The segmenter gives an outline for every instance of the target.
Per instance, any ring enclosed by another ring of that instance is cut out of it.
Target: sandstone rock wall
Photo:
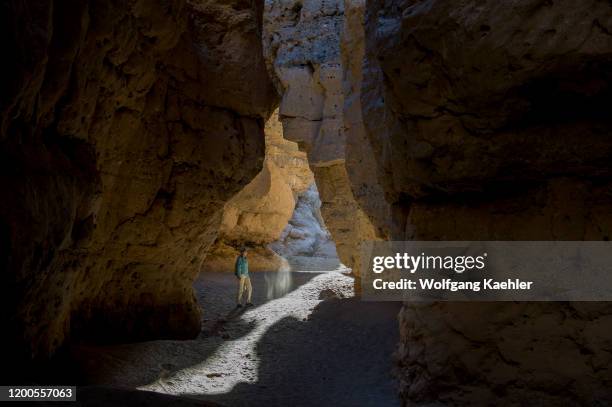
[[[513,2],[372,0],[366,2],[363,71],[360,101],[365,133],[347,132],[346,165],[353,191],[382,189],[382,193],[355,194],[357,201],[379,227],[388,227],[394,239],[449,240],[609,240],[612,222],[611,174],[612,143],[610,138],[612,123],[606,108],[612,94],[610,83],[612,56],[612,9],[610,3],[590,1],[578,7],[571,1],[523,1]],[[488,303],[419,305],[406,303],[400,315],[401,341],[398,354],[402,398],[406,404],[439,402],[450,405],[499,404],[590,405],[612,401],[610,360],[612,340],[609,328],[612,309],[608,303]],[[367,158],[374,158],[373,177],[360,177]],[[392,207],[388,216],[381,216],[375,203],[383,199]],[[354,12],[361,12],[358,2],[352,2]]]
[[[265,2],[264,17],[264,51],[269,69],[276,78],[277,88],[282,95],[280,112],[285,138],[298,142],[301,148],[308,153],[309,162],[315,176],[322,203],[321,212],[336,244],[338,254],[342,262],[353,269],[355,276],[359,276],[358,254],[360,241],[376,238],[377,232],[354,199],[345,165],[345,139],[343,121],[343,99],[342,84],[343,72],[340,53],[340,39],[344,18],[344,6],[342,1],[298,0],[270,0]]]
[[[257,176],[225,205],[219,235],[201,267],[205,271],[233,271],[235,259],[241,246],[249,246],[249,269],[253,271],[276,271],[283,263],[283,259],[268,248],[269,244],[279,239],[292,216],[299,196],[307,191],[314,181],[313,175],[309,168],[306,153],[299,151],[297,144],[284,139],[277,110],[265,125],[266,149],[263,169]]]
[[[328,271],[338,269],[340,265],[335,244],[326,226],[321,214],[321,201],[315,184],[313,183],[305,192],[299,195],[295,209],[291,218],[278,239],[270,245],[270,248],[284,258],[288,263],[284,266],[289,266],[290,270],[297,271]]]
[[[6,198],[0,204],[0,258],[5,320],[2,334],[13,359],[29,359],[50,354],[72,334],[87,333],[97,339],[123,340],[150,337],[188,337],[199,331],[199,312],[190,285],[208,248],[216,236],[224,204],[261,170],[264,153],[263,124],[277,102],[261,53],[261,3],[194,1],[35,1],[7,2],[1,14],[5,72],[2,78],[0,157],[0,180]]]

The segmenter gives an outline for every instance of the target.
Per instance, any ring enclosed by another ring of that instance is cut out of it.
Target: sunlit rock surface
[[[377,238],[376,231],[354,200],[345,166],[345,139],[343,125],[343,102],[342,81],[343,73],[340,54],[340,38],[344,17],[344,6],[342,1],[309,0],[305,1],[265,1],[263,38],[266,61],[276,81],[277,88],[282,95],[280,112],[285,138],[298,142],[301,148],[308,153],[309,161],[317,182],[322,203],[321,211],[326,224],[334,239],[340,259],[359,276],[358,254],[360,241]]]
[[[316,185],[312,184],[309,189],[300,195],[292,217],[278,240],[270,245],[270,248],[287,260],[290,269],[297,271],[329,271],[344,267],[340,264],[335,245],[321,215],[321,203]]]
[[[359,103],[366,134],[347,133],[347,166],[353,190],[384,191],[355,196],[379,228],[391,224],[392,237],[399,240],[608,240],[612,231],[611,167],[612,149],[610,116],[606,109],[612,93],[610,85],[612,4],[590,0],[576,9],[574,2],[422,1],[368,1],[365,13],[365,58],[362,62],[363,78]],[[398,354],[402,398],[406,404],[439,402],[450,405],[498,404],[591,405],[611,401],[610,385],[612,376],[609,366],[612,331],[604,328],[612,316],[612,307],[606,303],[467,303],[406,304],[400,315],[401,342]],[[373,157],[375,178],[355,176]],[[387,221],[375,207],[383,199],[393,208]]]
[[[268,248],[269,244],[279,239],[292,216],[299,196],[307,191],[314,179],[308,165],[306,153],[299,151],[297,144],[284,139],[276,111],[268,121],[265,128],[266,142],[266,155],[262,171],[244,188],[225,205],[219,236],[201,267],[202,271],[233,271],[234,262],[240,248],[249,247],[249,269],[253,271],[269,271],[278,270],[285,261],[273,251]]]
[[[40,1],[14,1],[3,6],[1,30],[5,56],[1,101],[0,176],[5,197],[0,204],[0,260],[5,320],[2,338],[10,343],[4,347],[16,360],[48,355],[70,335],[86,333],[98,340],[193,336],[200,330],[199,315],[191,284],[209,247],[216,237],[224,205],[261,170],[264,156],[263,124],[277,103],[275,91],[269,81],[261,52],[261,3],[198,1],[150,2]]]

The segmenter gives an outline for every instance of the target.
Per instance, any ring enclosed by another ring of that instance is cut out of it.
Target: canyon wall
[[[335,270],[341,267],[335,244],[330,233],[327,229],[321,213],[321,201],[315,184],[313,183],[305,192],[299,195],[295,209],[291,218],[277,241],[273,242],[269,247],[285,259],[291,271],[326,271]]]
[[[611,117],[607,107],[612,94],[612,4],[591,0],[577,7],[573,1],[458,1],[370,0],[365,3],[346,0],[348,31],[360,36],[360,18],[366,24],[362,43],[348,41],[344,51],[354,88],[360,88],[356,122],[364,131],[347,132],[346,165],[353,191],[381,189],[382,193],[354,194],[361,207],[379,227],[388,227],[394,240],[608,240],[612,231],[612,158]],[[526,405],[598,405],[611,401],[612,307],[609,303],[461,303],[405,304],[400,315],[401,341],[398,352],[401,397],[406,405],[436,402],[451,405]],[[386,218],[376,206],[383,198],[391,208]],[[370,177],[363,176],[365,162],[372,172]]]
[[[265,134],[266,152],[262,171],[225,205],[218,237],[200,268],[204,271],[233,271],[236,257],[240,248],[244,246],[249,248],[249,270],[254,271],[275,271],[284,265],[284,260],[267,246],[279,239],[293,215],[299,196],[305,193],[314,182],[313,175],[309,168],[306,153],[299,151],[297,144],[284,139],[277,110],[266,123]]]
[[[261,170],[264,156],[264,123],[276,105],[277,97],[266,70],[261,49],[261,2],[195,0],[191,1],[38,1],[13,1],[3,6],[1,27],[5,56],[1,104],[0,177],[5,198],[0,204],[0,258],[4,320],[3,339],[12,359],[27,360],[52,354],[69,336],[86,334],[96,340],[121,340],[154,337],[191,337],[200,330],[199,310],[192,291],[192,282],[219,228],[224,205]]]
[[[345,145],[342,84],[343,74],[340,52],[340,39],[344,18],[344,6],[342,1],[303,0],[267,0],[264,9],[264,32],[263,37],[265,58],[278,90],[282,97],[280,107],[280,117],[283,123],[284,137],[297,142],[303,150],[307,152],[310,165],[315,176],[322,203],[321,211],[327,227],[333,236],[339,257],[344,264],[352,268],[358,286],[359,282],[359,245],[362,240],[369,240],[377,238],[377,231],[354,199],[345,165]]]

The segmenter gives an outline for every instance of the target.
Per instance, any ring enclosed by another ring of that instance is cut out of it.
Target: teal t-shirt
[[[248,268],[248,262],[246,257],[240,255],[240,256],[237,257],[235,265],[235,275],[238,277],[247,276],[249,275]]]

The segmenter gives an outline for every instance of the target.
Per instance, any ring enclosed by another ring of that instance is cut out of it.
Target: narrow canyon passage
[[[78,385],[78,403],[87,406],[126,405],[317,405],[435,406],[612,405],[612,301],[397,302],[373,303],[357,298],[373,268],[361,255],[364,242],[609,241],[612,234],[612,120],[612,1],[522,0],[507,2],[492,0],[199,0],[101,1],[13,0],[4,3],[0,15],[6,74],[0,76],[0,256],[3,361],[9,385]],[[253,307],[236,308],[235,261],[246,246],[255,295]]]
[[[194,340],[181,341],[169,340],[100,347],[83,347],[74,351],[86,384],[134,388],[173,395],[201,399],[227,405],[345,405],[399,406],[395,380],[392,376],[392,355],[398,339],[397,318],[400,304],[364,302],[353,296],[353,279],[338,271],[323,272],[294,272],[288,294],[267,299],[268,287],[272,273],[252,273],[255,307],[238,309],[234,307],[235,280],[231,273],[202,273],[194,285],[203,310],[202,333]]]

